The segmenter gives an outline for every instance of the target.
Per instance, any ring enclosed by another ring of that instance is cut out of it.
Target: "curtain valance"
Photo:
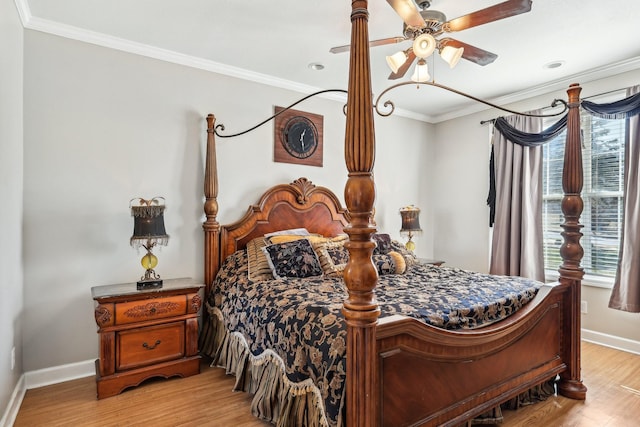
[[[605,103],[601,104],[595,103],[585,100],[581,101],[581,107],[592,115],[606,119],[626,119],[631,117],[640,113],[640,93],[638,93],[621,100],[610,103]]]
[[[553,125],[539,133],[528,133],[519,130],[510,125],[504,117],[498,117],[495,121],[494,126],[499,131],[509,140],[523,146],[531,147],[541,145],[556,137],[566,128],[568,115],[567,113]]]
[[[537,146],[545,143],[557,136],[566,128],[567,120],[566,114],[550,127],[539,133],[529,133],[523,132],[510,125],[504,117],[498,117],[494,122],[494,127],[504,135],[509,140],[519,145],[526,146]],[[629,118],[640,113],[640,93],[630,96],[621,100],[609,103],[596,103],[586,100],[582,100],[580,104],[582,108],[590,114],[600,118],[611,119],[624,119]]]

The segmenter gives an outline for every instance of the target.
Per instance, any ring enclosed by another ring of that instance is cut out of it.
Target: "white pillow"
[[[306,236],[310,235],[310,234],[306,228],[294,228],[296,229],[291,229],[278,231],[265,234],[264,237],[268,238],[269,237],[279,235],[295,235]]]

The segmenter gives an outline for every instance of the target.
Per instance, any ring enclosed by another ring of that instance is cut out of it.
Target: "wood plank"
[[[234,377],[225,375],[222,368],[211,368],[203,364],[201,374],[182,379],[152,380],[116,396],[100,400],[96,399],[95,379],[91,377],[80,379],[27,391],[14,425],[18,427],[39,425],[54,426],[80,425],[85,426],[149,425],[166,426],[222,426],[263,427],[271,425],[255,418],[250,413],[251,396],[247,393],[236,393],[231,391],[235,381]],[[577,426],[636,426],[640,416],[640,356],[584,342],[582,346],[583,379],[589,390],[586,401],[578,401],[559,396],[553,396],[546,401],[515,411],[504,411],[505,422],[501,426],[526,426],[531,427],[556,425]]]

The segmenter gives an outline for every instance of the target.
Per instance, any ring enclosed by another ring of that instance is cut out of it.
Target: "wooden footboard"
[[[416,320],[398,315],[381,319],[377,329],[377,364],[378,380],[376,384],[379,413],[378,425],[384,426],[437,425],[457,425],[492,408],[516,395],[553,377],[568,368],[563,359],[561,321],[568,294],[566,285],[555,284],[543,287],[535,299],[514,315],[505,320],[478,330],[464,331],[448,331],[432,327]]]

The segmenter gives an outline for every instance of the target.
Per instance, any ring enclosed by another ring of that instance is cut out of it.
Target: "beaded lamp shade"
[[[408,234],[408,240],[406,244],[406,248],[410,250],[415,250],[415,243],[411,240],[414,234],[422,231],[419,223],[419,219],[420,209],[412,205],[400,208],[400,213],[402,220],[402,224],[400,232]]]
[[[137,248],[143,247],[148,251],[141,260],[141,264],[145,270],[145,274],[137,284],[138,289],[162,288],[162,281],[159,275],[154,270],[158,262],[157,258],[152,252],[153,247],[159,245],[164,246],[168,245],[169,235],[165,232],[164,217],[165,203],[163,197],[155,197],[151,199],[135,198],[130,201],[131,214],[134,218],[134,229],[133,234],[130,239],[130,245]]]

